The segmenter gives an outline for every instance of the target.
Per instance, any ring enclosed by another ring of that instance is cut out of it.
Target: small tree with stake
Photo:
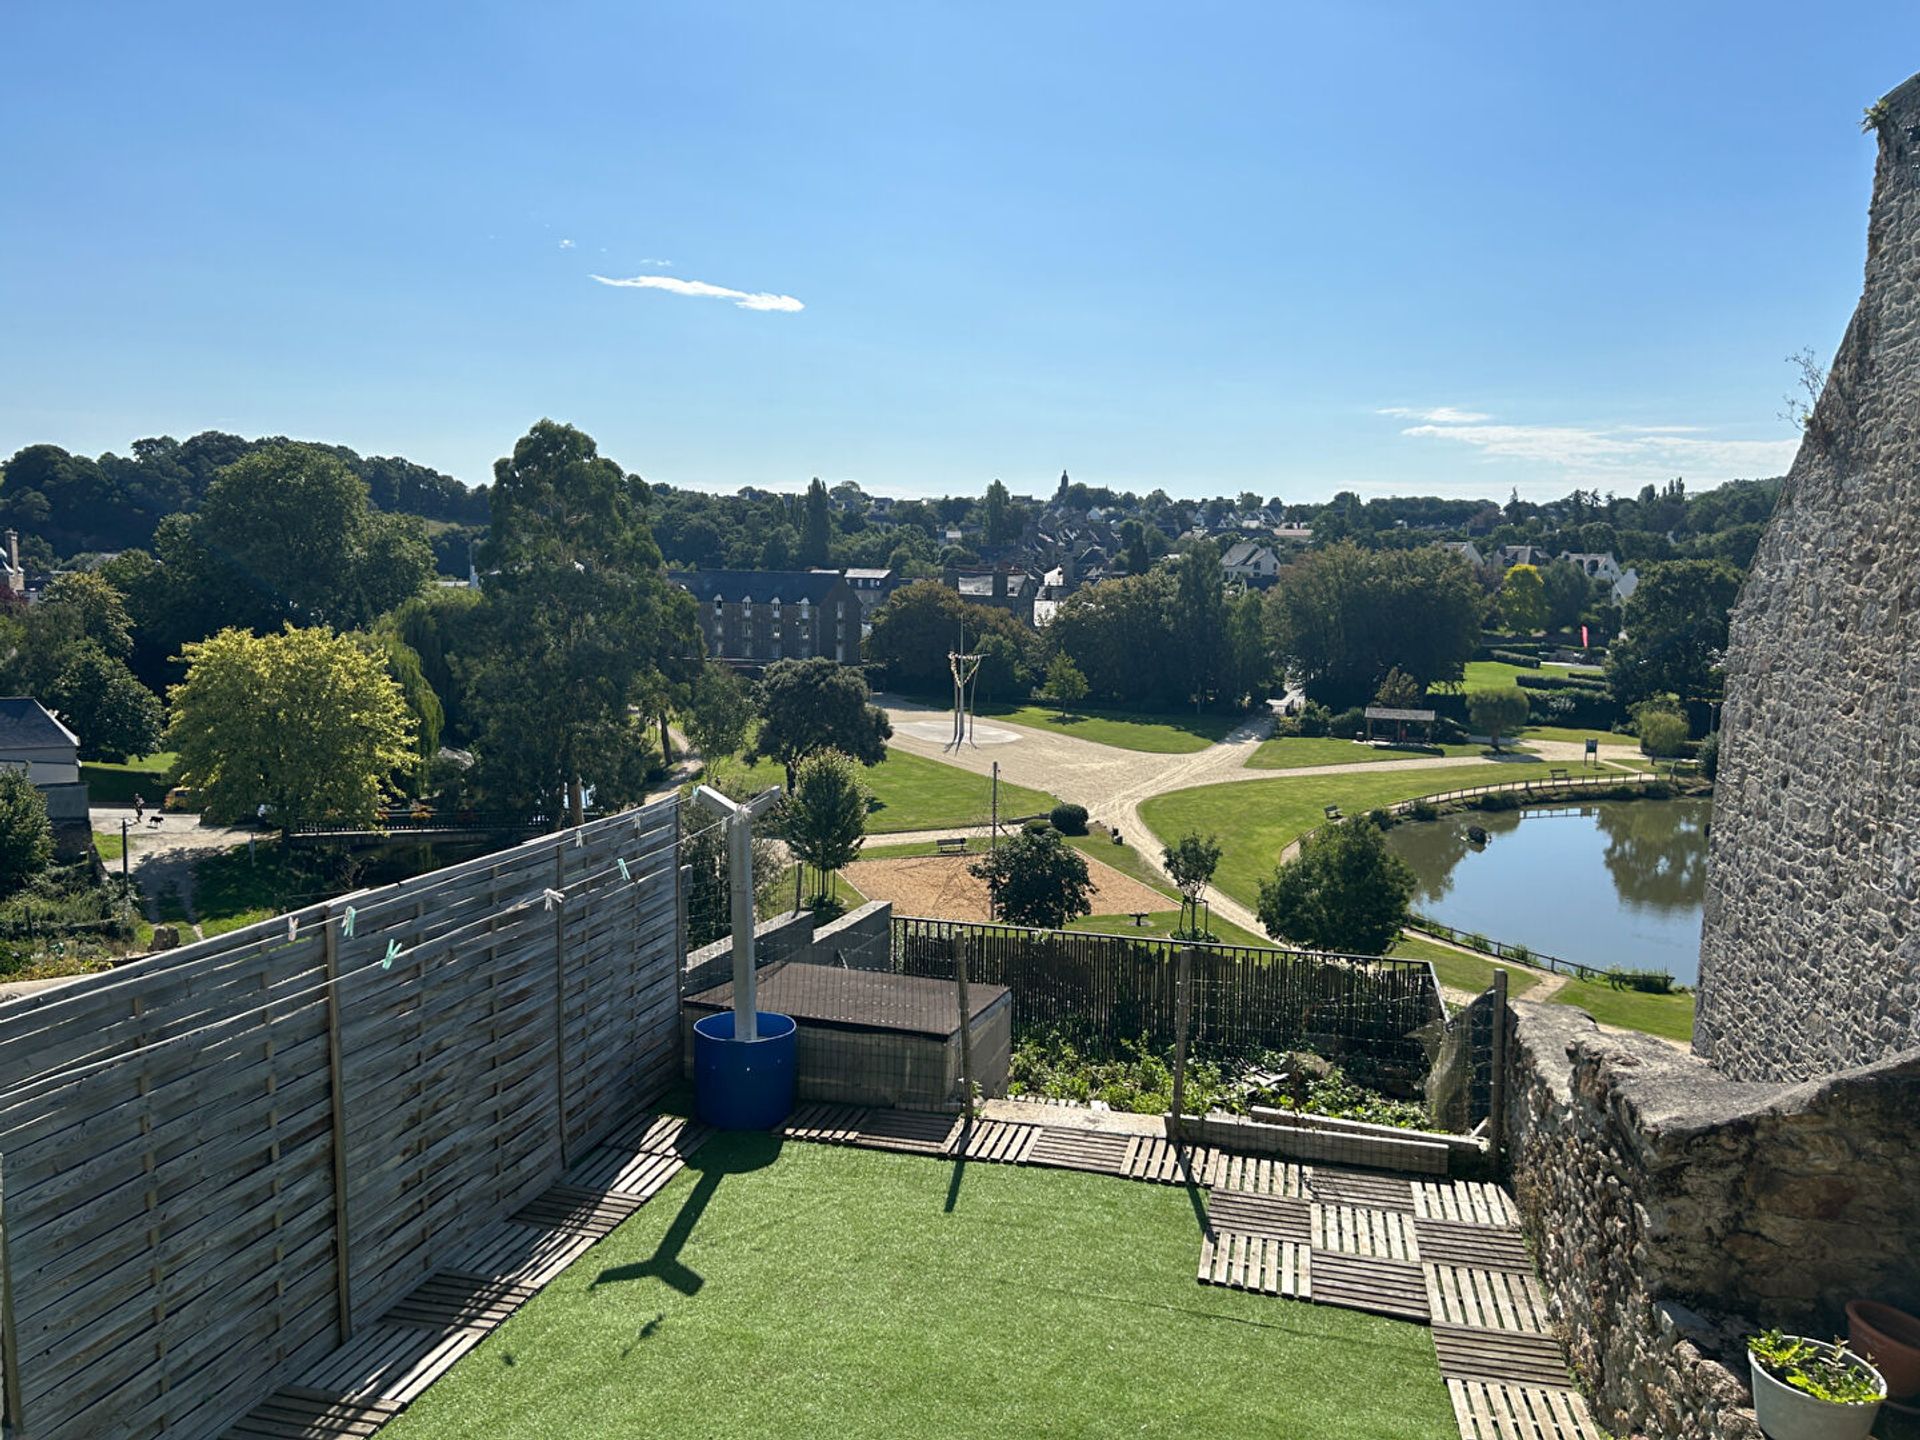
[[[993,853],[970,866],[970,874],[987,881],[999,919],[1009,924],[1058,929],[1070,920],[1090,913],[1091,880],[1085,859],[1051,828],[1024,832],[997,847]]]
[[[857,858],[863,844],[869,793],[860,780],[855,761],[837,751],[827,750],[808,755],[798,766],[795,786],[782,808],[781,832],[796,862],[796,909],[806,870],[812,869],[818,882],[813,903],[815,911],[832,907],[834,873]]]
[[[1181,927],[1175,939],[1212,939],[1210,934],[1202,933],[1198,915],[1198,906],[1220,860],[1222,848],[1215,835],[1200,836],[1197,832],[1188,832],[1174,845],[1163,850],[1163,865],[1182,896]]]
[[[1055,655],[1048,667],[1043,688],[1036,693],[1036,697],[1055,706],[1063,717],[1075,705],[1085,698],[1088,692],[1088,682],[1072,658],[1063,652]]]

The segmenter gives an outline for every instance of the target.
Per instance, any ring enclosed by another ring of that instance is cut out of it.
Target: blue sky
[[[1920,13],[1906,6],[1682,5],[809,4],[36,5],[10,10],[8,79],[0,89],[0,455],[43,439],[92,454],[153,433],[283,433],[404,455],[476,482],[537,417],[571,420],[649,480],[714,488],[850,479],[883,493],[1045,489],[1063,467],[1092,484],[1321,499],[1335,491],[1556,496],[1577,485],[1625,491],[1679,473],[1695,484],[1784,470],[1793,432],[1779,417],[1793,350],[1833,351],[1858,293],[1874,144],[1857,132],[1861,109],[1920,64]]]

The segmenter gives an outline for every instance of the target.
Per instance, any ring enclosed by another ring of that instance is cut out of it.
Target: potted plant
[[[1777,1327],[1748,1340],[1756,1419],[1769,1440],[1868,1440],[1887,1391],[1885,1380],[1873,1366],[1850,1351],[1840,1341],[1825,1342],[1785,1335]]]

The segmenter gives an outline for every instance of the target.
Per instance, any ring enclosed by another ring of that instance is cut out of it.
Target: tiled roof
[[[757,604],[779,600],[784,602],[821,601],[842,579],[837,572],[789,571],[785,572],[709,570],[669,574],[669,579],[703,601],[718,599],[725,601],[750,600]]]

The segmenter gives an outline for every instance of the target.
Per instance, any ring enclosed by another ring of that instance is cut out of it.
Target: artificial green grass
[[[1177,837],[1191,830],[1218,835],[1225,849],[1214,882],[1217,888],[1250,907],[1257,906],[1259,882],[1272,872],[1281,851],[1304,832],[1325,822],[1323,806],[1336,803],[1348,817],[1399,801],[1460,788],[1545,776],[1536,761],[1515,760],[1496,763],[1460,763],[1412,770],[1307,776],[1231,782],[1176,791],[1146,800],[1140,808],[1143,819],[1158,837]]]
[[[1417,935],[1403,933],[1389,951],[1392,956],[1430,961],[1440,982],[1449,988],[1476,993],[1483,992],[1491,986],[1494,970],[1505,970],[1509,976],[1508,991],[1510,997],[1519,997],[1538,984],[1542,977],[1539,972],[1509,964],[1501,964],[1485,957],[1468,954]]]
[[[1063,714],[1055,709],[1038,705],[984,705],[977,708],[977,715],[999,718],[1036,729],[1129,750],[1151,753],[1195,753],[1217,743],[1247,718],[1243,715],[1132,712],[1075,707]]]
[[[382,1440],[452,1440],[488,1435],[544,1440],[709,1437],[858,1440],[862,1437],[1284,1436],[1333,1440],[1445,1440],[1458,1434],[1425,1327],[1194,1283],[1200,1197],[1185,1190],[1058,1171],[951,1162],[731,1134],[713,1138],[657,1197],[547,1287],[384,1430]]]
[[[1696,998],[1691,993],[1653,994],[1615,987],[1602,982],[1570,979],[1546,1000],[1550,1003],[1570,1005],[1583,1010],[1601,1023],[1681,1041],[1692,1040]]]
[[[153,755],[120,764],[89,762],[81,765],[81,779],[89,788],[89,802],[96,805],[131,805],[137,793],[144,798],[150,810],[157,812],[169,787],[171,772],[177,757],[174,752],[159,752]]]
[[[891,748],[878,766],[863,768],[861,778],[874,796],[866,822],[870,835],[988,824],[991,813],[991,781],[987,776]],[[753,793],[785,782],[784,768],[765,760],[750,765],[741,760],[721,761],[717,776],[729,786],[742,785]],[[1058,801],[1053,796],[1002,780],[999,787],[999,813],[1003,819],[1048,813]]]
[[[1432,757],[1436,750],[1407,748],[1375,747],[1340,737],[1274,737],[1262,742],[1247,763],[1248,768],[1281,770],[1317,766],[1357,764]],[[1478,757],[1487,747],[1472,743],[1455,743],[1436,746],[1437,752],[1449,757]]]

